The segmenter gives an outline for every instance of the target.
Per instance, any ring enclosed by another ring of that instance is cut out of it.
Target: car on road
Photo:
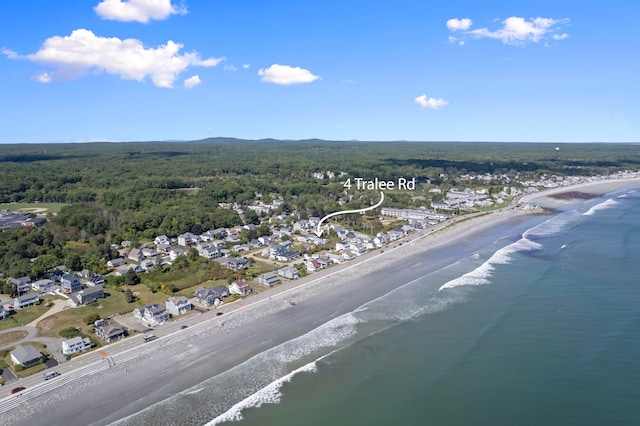
[[[19,387],[13,388],[11,391],[12,394],[14,394],[22,391],[26,389],[26,388],[21,386]]]
[[[183,325],[179,328],[184,329],[185,329],[189,326],[186,325]]]
[[[44,373],[43,377],[45,381],[56,377],[60,375],[60,373],[56,371],[50,371],[52,372],[48,372]]]
[[[218,312],[217,311],[216,316],[220,316],[223,315],[223,312]]]

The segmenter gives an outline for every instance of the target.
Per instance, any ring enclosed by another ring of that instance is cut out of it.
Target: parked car
[[[223,312],[218,312],[217,311],[216,316],[220,316],[223,315]]]
[[[25,388],[25,387],[20,386],[20,387],[13,388],[11,392],[13,394],[20,392],[26,389]]]

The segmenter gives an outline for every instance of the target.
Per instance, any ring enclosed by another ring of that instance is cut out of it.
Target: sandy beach
[[[213,312],[194,317],[187,329],[181,330],[176,326],[175,331],[152,342],[142,344],[139,336],[105,348],[115,365],[108,364],[95,351],[63,365],[65,369],[59,378],[28,388],[21,397],[9,396],[0,401],[3,423],[39,425],[62,424],[68,425],[110,424],[193,387],[204,380],[234,368],[251,357],[279,344],[306,333],[333,318],[351,311],[407,282],[442,268],[475,251],[495,237],[496,228],[505,233],[520,229],[529,221],[541,218],[514,207],[453,223],[449,221],[419,235],[415,234],[395,245],[370,253],[353,261],[255,295],[239,304],[226,305],[223,309],[225,314],[217,318]],[[538,205],[546,209],[554,209],[577,199],[557,196],[572,191],[598,195],[627,187],[640,186],[640,179],[603,181],[553,189],[525,196],[519,201]]]

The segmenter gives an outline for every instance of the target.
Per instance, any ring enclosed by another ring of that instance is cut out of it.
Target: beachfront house
[[[288,279],[298,279],[299,277],[299,272],[296,268],[291,266],[289,266],[278,269],[277,273],[278,275]]]
[[[94,329],[95,334],[102,340],[109,343],[119,340],[123,339],[126,335],[126,331],[123,327],[116,323],[108,322],[105,320],[96,321]]]
[[[252,290],[248,283],[245,279],[241,279],[236,281],[229,285],[229,292],[232,294],[237,294],[243,296],[248,295]]]
[[[160,325],[164,324],[165,322],[169,320],[169,314],[166,309],[162,306],[158,304],[150,304],[144,306],[135,308],[133,312],[134,316],[142,321],[147,323],[151,326]]]
[[[199,303],[205,306],[209,306],[215,304],[217,299],[219,303],[219,298],[217,292],[214,292],[212,288],[199,287],[195,290],[194,294]]]
[[[91,347],[91,343],[89,338],[84,338],[81,336],[77,336],[67,340],[62,341],[62,353],[66,356],[72,355],[72,354],[90,349]]]
[[[200,303],[205,306],[217,305],[221,302],[223,297],[228,297],[230,294],[228,288],[223,286],[218,286],[214,288],[198,287],[195,292],[195,296]]]
[[[170,314],[175,316],[184,314],[190,311],[193,307],[190,301],[186,297],[182,296],[173,296],[168,298],[165,304],[166,305],[166,309]]]
[[[269,287],[281,283],[280,279],[276,274],[272,272],[268,272],[257,277],[257,280],[258,284]]]
[[[23,367],[27,367],[38,363],[44,359],[44,355],[34,347],[30,345],[26,345],[24,346],[20,346],[14,350],[10,352],[10,357],[14,365],[19,365]]]

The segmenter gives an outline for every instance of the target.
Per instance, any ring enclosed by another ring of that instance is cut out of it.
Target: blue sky
[[[640,142],[640,2],[635,0],[473,1],[432,2],[415,0],[370,1],[151,0],[1,1],[0,7],[0,143],[199,139],[210,137],[358,140],[602,142]]]

